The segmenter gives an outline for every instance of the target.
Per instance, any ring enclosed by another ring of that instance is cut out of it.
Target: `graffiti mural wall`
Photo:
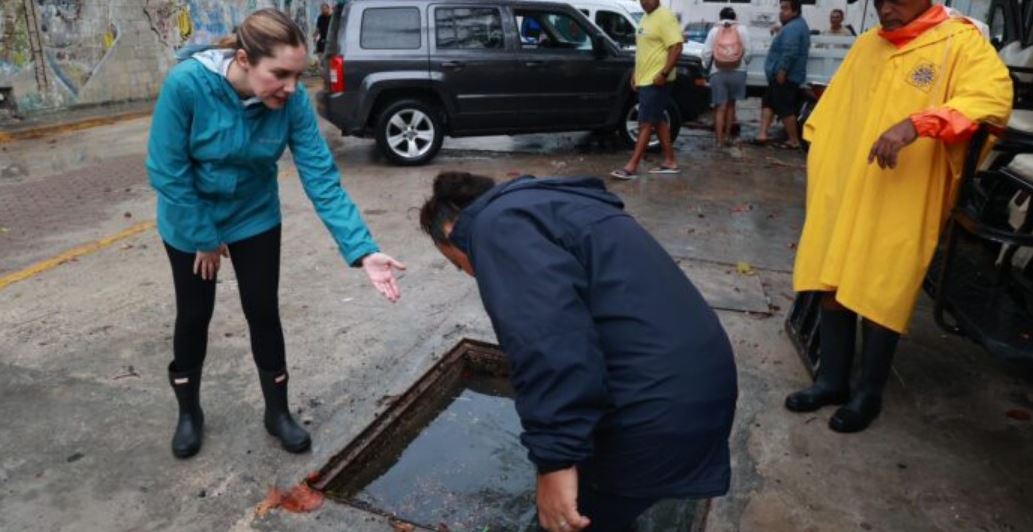
[[[250,13],[260,8],[273,7],[285,11],[298,23],[310,39],[321,2],[309,0],[128,0],[118,3],[101,0],[0,0],[0,87],[13,87],[19,110],[25,112],[76,105],[155,97],[166,72],[175,64],[175,51],[188,44],[206,44],[230,33]]]

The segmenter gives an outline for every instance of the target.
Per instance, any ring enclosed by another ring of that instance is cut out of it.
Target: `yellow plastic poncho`
[[[865,318],[899,333],[906,330],[922,281],[953,203],[968,142],[949,144],[934,138],[920,138],[900,152],[896,168],[884,170],[866,160],[872,146],[885,131],[915,113],[932,110],[954,112],[973,122],[1007,123],[1011,108],[1012,86],[1008,71],[979,30],[962,19],[951,18],[926,31],[899,49],[872,29],[858,38],[805,126],[804,137],[811,142],[807,168],[806,219],[798,249],[794,273],[794,286],[796,291],[835,291],[837,301]]]

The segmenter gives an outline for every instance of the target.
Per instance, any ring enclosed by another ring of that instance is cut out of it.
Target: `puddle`
[[[506,378],[480,378],[475,383],[464,379],[465,388],[447,398],[448,404],[391,463],[385,464],[388,470],[353,496],[354,500],[362,504],[387,510],[409,522],[431,525],[444,523],[452,530],[518,530],[535,520],[534,494],[529,488],[535,486],[535,473],[519,440],[520,426]]]
[[[464,339],[400,396],[324,468],[313,487],[324,492],[329,499],[435,531],[443,525],[453,531],[538,531],[535,503],[535,471],[518,439],[521,429],[512,398],[514,393],[508,380],[508,365],[501,350],[489,344]],[[665,501],[646,514],[639,524],[639,531],[691,531],[705,512],[705,502]]]

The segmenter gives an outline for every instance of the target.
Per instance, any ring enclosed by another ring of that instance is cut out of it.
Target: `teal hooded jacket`
[[[281,224],[276,163],[289,145],[304,189],[348,264],[353,266],[364,256],[379,250],[359,212],[340,183],[340,174],[319,127],[305,88],[301,84],[282,109],[273,110],[260,103],[246,105],[223,75],[205,65],[198,55],[173,67],[165,80],[153,114],[148,150],[147,168],[150,183],[157,193],[157,223],[160,236],[173,248],[189,253],[209,251],[259,234]]]

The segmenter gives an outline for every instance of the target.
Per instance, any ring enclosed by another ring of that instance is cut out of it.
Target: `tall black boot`
[[[175,371],[174,363],[170,363],[168,371],[170,383],[175,393],[179,408],[179,415],[171,446],[173,454],[179,458],[187,458],[196,454],[201,448],[203,433],[204,416],[199,401],[199,392],[201,377],[201,369],[182,372]]]
[[[830,404],[844,404],[849,396],[849,376],[856,342],[857,314],[848,310],[830,310],[823,308],[821,312],[819,329],[820,335],[820,363],[818,375],[815,384],[808,388],[793,393],[786,397],[785,406],[788,410],[795,412],[811,412]]]
[[[862,432],[881,412],[883,391],[892,369],[892,362],[900,334],[865,320],[863,324],[862,369],[857,389],[847,404],[837,410],[830,420],[829,425],[832,430],[844,433]]]
[[[286,369],[273,372],[268,372],[258,368],[262,391],[265,399],[265,408],[264,423],[269,434],[279,439],[284,449],[292,453],[301,453],[310,449],[311,441],[308,432],[295,422],[289,411],[287,390],[288,376]]]

